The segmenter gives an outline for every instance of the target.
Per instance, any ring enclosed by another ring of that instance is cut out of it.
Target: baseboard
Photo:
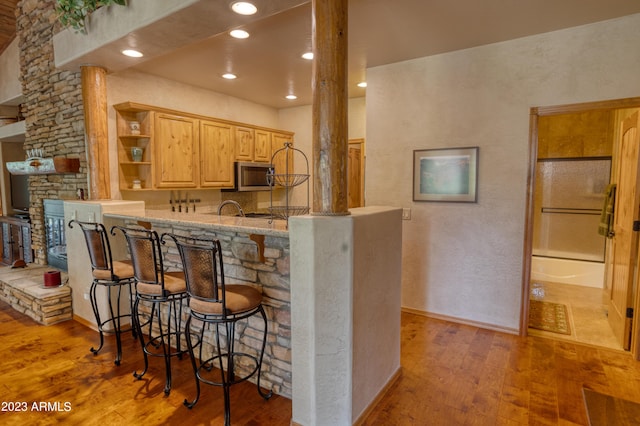
[[[78,315],[73,315],[73,320],[95,331],[98,331],[97,326],[91,322],[83,318]]]
[[[402,369],[403,368],[399,367],[389,380],[369,405],[360,415],[353,423],[353,425],[358,426],[362,424],[377,405],[383,398],[387,393],[393,384],[400,378]]]
[[[450,322],[473,326],[479,328],[511,334],[519,335],[519,330],[512,328],[499,326],[492,324],[475,321],[444,315],[427,312],[410,308],[402,307],[402,312]]]
[[[369,405],[353,423],[354,426],[358,426],[362,424],[377,405],[383,398],[387,393],[393,384],[400,378],[401,374],[401,367],[399,367]],[[290,426],[304,426],[292,420],[290,422]]]

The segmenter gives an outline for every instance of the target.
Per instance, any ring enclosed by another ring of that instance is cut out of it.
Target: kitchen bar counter
[[[145,215],[143,216],[120,214],[108,214],[107,216],[114,219],[128,220],[169,224],[184,226],[195,226],[206,229],[233,232],[240,232],[288,238],[287,220],[274,219],[271,224],[269,217],[256,218],[252,217],[219,216],[215,213],[197,213],[173,212],[166,210],[145,210]]]
[[[271,224],[269,218],[259,218],[220,216],[216,214],[175,212],[164,210],[145,210],[143,215],[139,212],[134,212],[130,215],[121,212],[104,214],[105,223],[109,229],[112,225],[135,226],[147,221],[158,234],[169,233],[199,237],[207,237],[219,239],[223,248],[225,283],[250,285],[262,291],[264,305],[268,320],[268,335],[262,370],[261,385],[280,395],[292,398],[291,352],[290,255],[289,231],[284,220],[274,220]],[[169,242],[165,246],[164,265],[167,270],[182,269],[179,255],[173,243]],[[258,347],[258,340],[250,337],[258,335],[261,331],[259,322],[248,322],[244,345],[250,346],[249,351]],[[111,240],[123,239],[122,234],[117,231]]]

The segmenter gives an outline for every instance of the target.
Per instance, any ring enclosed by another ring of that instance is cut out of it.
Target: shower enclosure
[[[599,287],[603,287],[605,251],[605,237],[597,233],[604,200],[604,193],[610,179],[611,159],[607,157],[563,159],[547,159],[538,161],[536,171],[536,185],[533,241],[532,280],[538,280]]]

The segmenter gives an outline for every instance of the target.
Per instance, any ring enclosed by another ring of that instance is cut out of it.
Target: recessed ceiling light
[[[127,50],[123,50],[121,53],[126,56],[138,58],[143,56],[144,55],[140,52],[135,50],[129,49],[125,49]]]
[[[361,82],[357,84],[358,87],[365,88],[367,87],[367,83],[365,82]]]
[[[293,100],[297,99],[297,96],[295,95],[291,94],[289,95],[288,96],[287,94],[286,99]]]
[[[257,11],[257,7],[251,3],[247,2],[236,2],[231,5],[232,10],[236,13],[242,15],[252,15],[256,13]]]
[[[307,60],[311,60],[315,57],[314,56],[313,52],[307,52],[303,54],[302,53],[302,58],[306,59]]]
[[[245,39],[249,37],[249,33],[247,31],[243,30],[236,29],[229,32],[230,36],[231,36],[238,39]]]
[[[231,80],[234,79],[235,79],[238,77],[234,74],[230,73],[226,73],[222,75],[223,78]]]

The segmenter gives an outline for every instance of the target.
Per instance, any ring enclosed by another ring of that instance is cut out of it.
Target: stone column
[[[81,66],[82,95],[84,107],[85,134],[88,165],[87,163],[89,190],[88,198],[95,200],[111,199],[110,186],[108,140],[108,124],[106,78],[106,69],[95,66]]]

